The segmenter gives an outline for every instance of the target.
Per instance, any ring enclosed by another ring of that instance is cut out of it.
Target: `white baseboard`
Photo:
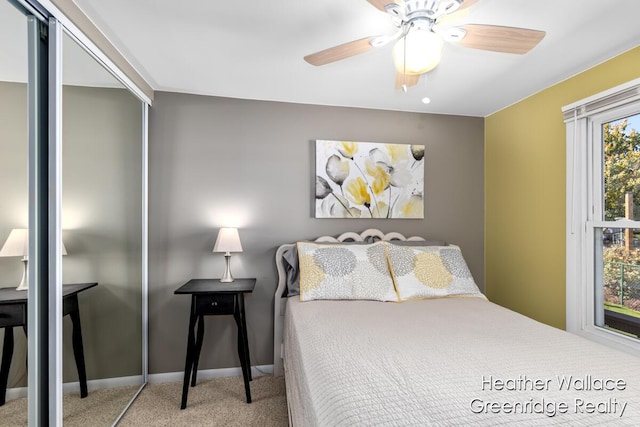
[[[137,376],[133,376],[123,377],[92,380],[87,381],[87,388],[89,392],[100,389],[122,387],[127,386],[142,385],[143,378],[141,374]],[[7,388],[6,399],[7,401],[28,396],[28,387]],[[63,393],[74,392],[80,393],[80,386],[79,382],[75,382],[71,383],[63,383]]]
[[[120,387],[138,385],[142,384],[143,376],[133,376],[91,380],[87,381],[87,387],[89,392],[100,389]],[[204,370],[198,370],[198,379],[207,379],[223,377],[238,376],[242,376],[242,371],[240,367],[224,368]],[[184,377],[184,372],[173,372],[169,373],[149,374],[149,383],[159,383],[183,381]],[[6,397],[6,401],[24,397],[27,397],[28,391],[27,387],[7,388]],[[258,377],[264,375],[271,375],[273,372],[273,365],[259,365],[251,367],[252,377]],[[79,382],[63,383],[63,392],[80,392],[80,386]]]
[[[18,387],[14,388],[8,388],[6,392],[6,401],[14,400],[15,399],[20,398],[27,397],[28,389],[27,387]]]
[[[202,370],[198,370],[197,379],[207,379],[223,377],[238,376],[242,376],[242,370],[239,366],[232,368],[225,368]],[[184,377],[184,372],[173,372],[169,373],[149,374],[149,383],[155,383],[176,382],[183,381]],[[251,367],[252,377],[256,377],[264,375],[269,375],[273,373],[273,365],[260,365]]]
[[[129,386],[142,385],[143,381],[143,377],[141,374],[136,376],[118,377],[87,381],[87,387],[89,392],[100,389],[122,387]],[[80,392],[80,385],[78,381],[73,383],[63,383],[63,392],[67,393],[70,392]]]

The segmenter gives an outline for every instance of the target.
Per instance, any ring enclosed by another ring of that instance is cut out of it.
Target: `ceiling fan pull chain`
[[[406,44],[406,35],[403,39],[403,45],[404,43],[403,52],[403,82],[402,89],[405,94],[408,90],[406,83],[406,51],[407,53]]]

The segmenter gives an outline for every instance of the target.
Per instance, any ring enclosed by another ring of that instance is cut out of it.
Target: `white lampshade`
[[[398,72],[412,75],[425,73],[436,67],[440,62],[442,54],[443,44],[442,38],[428,29],[417,28],[410,31],[405,37],[398,40],[394,46],[392,51],[395,67]]]
[[[0,257],[11,257],[22,256],[24,257],[28,255],[28,229],[12,229],[0,252]]]
[[[241,252],[243,251],[237,228],[220,228],[213,250],[213,252],[221,252],[225,253],[230,252]]]
[[[5,243],[0,251],[0,257],[15,257],[19,256],[26,257],[28,256],[28,243],[29,239],[28,234],[28,229],[13,229],[10,233]],[[62,243],[62,255],[68,255],[64,243]]]

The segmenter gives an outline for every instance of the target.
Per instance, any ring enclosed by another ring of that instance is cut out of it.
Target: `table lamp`
[[[233,282],[234,280],[230,270],[230,252],[242,252],[242,247],[237,228],[220,228],[213,250],[214,253],[222,252],[225,253],[225,261],[226,265],[224,274],[220,281],[223,282]]]
[[[24,267],[22,279],[16,290],[28,290],[28,244],[29,240],[28,235],[28,229],[13,229],[10,233],[4,245],[0,251],[0,257],[14,257],[21,256]],[[62,254],[67,255],[66,249],[63,242],[62,245]]]

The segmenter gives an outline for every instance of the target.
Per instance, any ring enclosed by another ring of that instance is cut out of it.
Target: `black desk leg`
[[[13,327],[6,327],[4,330],[4,338],[2,360],[0,370],[0,406],[5,405],[8,376],[14,348],[14,342]]]
[[[83,348],[83,344],[81,327],[79,311],[75,310],[69,313],[72,323],[72,340],[74,355],[78,372],[80,387],[80,395],[82,399],[88,396],[87,382],[85,362]]]
[[[201,352],[203,342],[204,330],[204,315],[199,315],[198,318],[198,323],[197,340],[195,344],[195,348],[192,374],[191,385],[193,387],[195,387],[198,368],[199,359]]]
[[[246,374],[246,361],[244,357],[244,353],[242,347],[243,338],[242,336],[241,323],[239,315],[239,312],[234,312],[233,316],[236,323],[237,329],[237,352],[241,363],[242,373],[244,377]]]
[[[251,367],[250,356],[248,344],[247,330],[246,325],[246,320],[244,302],[244,294],[240,294],[240,311],[242,327],[244,338],[244,351],[246,363],[247,363],[248,375],[250,381],[252,380]]]
[[[249,367],[246,359],[246,355],[244,351],[244,343],[246,331],[244,331],[242,327],[242,323],[240,317],[240,309],[237,303],[234,312],[234,318],[236,322],[238,334],[237,339],[237,347],[242,369],[244,383],[245,387],[246,399],[247,403],[251,403],[250,387],[249,380],[249,375],[250,367]],[[241,298],[237,298],[238,300]]]
[[[23,326],[24,333],[26,338],[28,339],[28,328],[26,322]],[[28,350],[25,355],[25,363],[27,374],[28,372]]]
[[[183,385],[183,389],[181,405],[181,409],[185,409],[186,407],[188,395],[189,382],[191,371],[193,364],[193,354],[195,350],[195,346],[194,331],[197,318],[195,311],[195,296],[192,296],[192,301],[190,317],[187,347]]]

